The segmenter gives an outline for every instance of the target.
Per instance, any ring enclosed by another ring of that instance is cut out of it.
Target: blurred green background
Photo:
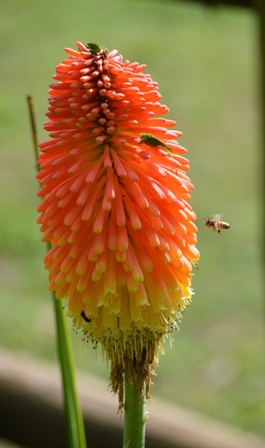
[[[153,395],[201,412],[265,436],[264,339],[262,242],[261,123],[259,108],[259,63],[257,17],[249,11],[236,8],[213,9],[180,2],[119,0],[27,1],[14,1],[2,3],[0,21],[1,47],[0,100],[0,205],[1,209],[0,230],[0,345],[16,351],[23,350],[43,358],[56,361],[55,335],[52,303],[47,288],[47,273],[43,268],[44,245],[36,222],[37,192],[38,186],[35,177],[35,165],[26,100],[27,93],[33,95],[36,110],[40,142],[49,138],[42,129],[47,107],[47,91],[56,64],[65,58],[64,47],[74,47],[77,40],[84,42],[97,41],[110,49],[116,48],[127,59],[147,64],[146,70],[159,85],[163,103],[171,109],[168,117],[178,121],[178,129],[185,133],[179,142],[187,148],[191,166],[190,176],[195,186],[192,203],[198,217],[200,262],[193,284],[195,294],[192,305],[186,312],[179,332],[175,332],[173,348],[166,344],[166,355],[161,357]],[[82,342],[82,335],[72,332],[77,367],[107,379],[109,372],[99,350],[97,354]],[[232,228],[219,235],[204,227],[203,217],[212,216],[221,212]]]

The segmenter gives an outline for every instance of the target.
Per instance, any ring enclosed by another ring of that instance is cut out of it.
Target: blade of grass
[[[67,426],[69,448],[86,448],[86,443],[83,419],[76,388],[74,364],[72,348],[65,314],[62,308],[61,301],[56,299],[53,292],[53,300],[56,318],[57,340],[58,353],[60,362],[62,379],[63,384],[65,413]]]
[[[61,301],[56,299],[54,293],[52,292],[56,321],[57,347],[61,370],[61,374],[63,386],[64,404],[69,448],[86,448],[86,442],[84,426],[81,409],[77,393],[76,387],[73,354],[72,347],[68,330],[65,313],[63,311]],[[38,170],[38,142],[34,109],[33,101],[31,96],[27,96],[27,100],[29,109],[32,134],[35,154]],[[51,245],[47,243],[47,250],[51,249]]]

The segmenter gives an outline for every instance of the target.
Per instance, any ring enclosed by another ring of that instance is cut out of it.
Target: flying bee
[[[91,319],[88,318],[85,313],[83,309],[81,313],[80,312],[81,317],[85,320],[84,321],[88,323],[91,322]]]
[[[220,234],[221,233],[221,229],[230,229],[230,224],[217,218],[221,217],[217,215],[215,218],[203,218],[205,221],[204,225],[208,227],[213,229],[213,231],[215,231]]]

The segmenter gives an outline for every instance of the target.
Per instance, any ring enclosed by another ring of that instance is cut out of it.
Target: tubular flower
[[[66,48],[69,58],[59,64],[53,77],[57,82],[50,85],[48,119],[44,127],[50,134],[51,140],[41,143],[39,158],[40,171],[37,177],[41,186],[38,195],[43,198],[38,208],[43,241],[51,243],[51,248],[45,257],[45,268],[49,270],[50,290],[54,291],[58,299],[67,298],[68,314],[93,344],[101,343],[104,352],[111,363],[111,385],[114,392],[121,392],[124,372],[128,381],[135,381],[141,391],[146,383],[148,396],[158,352],[162,349],[164,337],[171,334],[181,317],[181,313],[190,302],[192,292],[191,287],[192,266],[199,258],[199,253],[195,246],[197,229],[194,223],[196,216],[188,202],[193,185],[186,174],[190,162],[182,155],[187,151],[174,140],[182,133],[171,129],[176,122],[160,117],[168,112],[168,108],[161,104],[157,85],[148,74],[143,73],[145,66],[123,60],[116,50],[110,52],[95,44],[84,45],[78,41],[78,51]]]

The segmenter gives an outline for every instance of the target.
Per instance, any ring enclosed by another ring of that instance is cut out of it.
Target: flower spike
[[[158,354],[162,349],[164,337],[172,333],[191,299],[192,266],[200,258],[196,245],[196,216],[188,202],[193,186],[187,174],[190,162],[182,155],[187,151],[175,140],[182,134],[172,128],[176,123],[163,117],[169,109],[161,103],[157,85],[148,74],[143,73],[145,66],[123,60],[116,50],[110,51],[96,43],[83,44],[78,42],[78,51],[67,48],[68,59],[56,66],[55,83],[50,85],[48,119],[44,126],[52,139],[40,144],[38,181],[42,186],[38,195],[43,198],[38,209],[43,241],[49,241],[52,247],[45,258],[45,267],[49,272],[50,287],[58,299],[67,299],[67,315],[72,318],[75,326],[83,330],[88,340],[95,345],[100,343],[107,359],[111,362],[111,388],[121,396],[124,373],[128,382],[134,383],[142,393],[145,384],[148,397]],[[153,147],[153,151],[143,151],[142,144]]]

